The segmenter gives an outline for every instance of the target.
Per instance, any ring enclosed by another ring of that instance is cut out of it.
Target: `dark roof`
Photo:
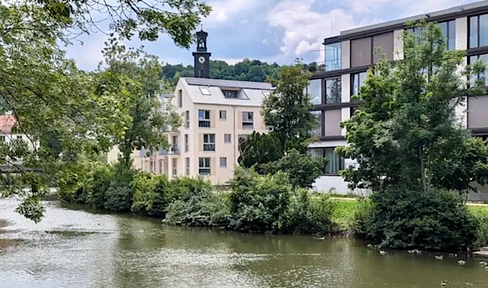
[[[189,78],[185,77],[186,82],[190,85],[197,86],[207,86],[222,87],[233,88],[250,89],[269,90],[274,89],[270,83],[262,82],[241,81],[233,80],[210,79],[206,78]]]

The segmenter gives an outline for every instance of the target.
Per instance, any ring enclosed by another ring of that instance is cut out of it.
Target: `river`
[[[125,215],[103,214],[85,211],[73,206],[64,206],[56,201],[44,202],[47,210],[45,217],[38,225],[13,212],[17,202],[10,200],[0,200],[0,249],[0,287],[4,288],[107,287],[113,288],[188,287],[297,287],[374,288],[380,287],[403,288],[424,288],[441,287],[441,281],[446,281],[446,287],[488,287],[488,273],[479,264],[480,259],[467,258],[465,254],[454,257],[445,256],[443,261],[436,260],[433,254],[412,255],[402,251],[389,252],[386,256],[381,256],[377,251],[367,248],[364,242],[351,239],[330,238],[319,240],[309,236],[254,235],[207,229],[195,229],[163,225],[157,220]],[[458,266],[457,261],[462,258],[467,260],[466,266]]]

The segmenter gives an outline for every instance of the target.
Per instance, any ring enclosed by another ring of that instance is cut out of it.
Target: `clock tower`
[[[194,77],[199,78],[210,78],[210,69],[209,64],[211,53],[207,51],[207,39],[208,33],[201,30],[196,33],[197,37],[197,48],[196,52],[193,52],[194,60]]]

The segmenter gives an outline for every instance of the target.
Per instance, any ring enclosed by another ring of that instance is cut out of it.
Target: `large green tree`
[[[348,132],[346,138],[349,145],[339,150],[345,157],[355,159],[360,166],[344,171],[343,175],[353,188],[362,187],[380,190],[390,185],[407,182],[412,188],[427,191],[434,186],[462,191],[466,191],[471,181],[486,182],[488,169],[486,165],[486,151],[482,141],[472,141],[467,130],[456,123],[454,107],[463,103],[466,97],[475,97],[484,94],[484,77],[476,77],[484,68],[483,64],[478,62],[461,69],[466,52],[460,51],[447,51],[445,41],[438,25],[421,23],[416,26],[420,33],[405,32],[403,36],[404,48],[404,60],[398,61],[394,66],[383,60],[370,70],[358,97],[363,103],[351,118],[343,123]],[[469,84],[469,78],[477,80]]]
[[[65,54],[56,44],[59,30],[47,29],[41,34],[31,27],[41,24],[32,23],[32,19],[43,19],[47,16],[45,10],[29,7],[0,6],[0,78],[0,104],[2,112],[9,113],[16,122],[13,133],[24,134],[29,138],[24,141],[7,141],[0,144],[1,183],[0,188],[1,197],[16,197],[23,200],[17,211],[38,222],[44,209],[38,204],[39,196],[43,194],[52,183],[53,176],[60,170],[66,169],[66,163],[76,160],[75,155],[91,153],[105,150],[110,147],[110,138],[119,135],[129,119],[124,96],[125,86],[119,85],[117,91],[109,90],[102,94],[96,93],[95,88],[99,76],[92,73],[86,73],[77,69],[74,62],[66,58]],[[6,134],[5,139],[10,140],[11,134]]]
[[[177,114],[169,99],[162,99],[161,96],[165,93],[172,93],[171,85],[164,79],[159,78],[162,68],[157,56],[145,54],[141,49],[127,49],[123,46],[117,45],[115,39],[112,39],[104,51],[107,68],[100,73],[125,79],[132,84],[128,90],[129,103],[127,103],[130,119],[120,136],[114,139],[113,144],[117,145],[121,153],[120,158],[123,165],[128,168],[132,166],[130,155],[134,149],[144,149],[158,151],[160,147],[168,148],[168,132],[175,131],[180,127],[182,122],[181,115]],[[103,90],[106,86],[105,82],[101,82],[99,87]]]
[[[201,21],[201,18],[209,15],[211,8],[198,0],[155,0],[151,1],[125,0],[104,1],[94,0],[22,0],[13,2],[16,6],[21,6],[27,9],[40,9],[46,14],[42,19],[34,17],[33,22],[37,24],[42,23],[52,27],[57,27],[71,30],[63,30],[65,39],[73,38],[82,33],[99,30],[107,32],[102,26],[107,26],[109,31],[116,32],[127,39],[131,39],[135,36],[142,40],[155,41],[161,32],[170,36],[177,45],[188,49],[193,40],[193,32]],[[31,29],[38,30],[39,25],[32,25]],[[14,25],[11,29],[17,29]]]
[[[315,129],[318,124],[316,117],[309,111],[313,106],[310,95],[306,93],[306,89],[310,82],[311,73],[304,70],[302,65],[298,64],[296,65],[283,67],[279,76],[279,80],[273,79],[269,79],[275,88],[263,101],[262,108],[262,112],[265,122],[280,141],[285,150],[292,148],[299,148],[301,151],[306,146],[307,142],[311,137],[311,132]]]

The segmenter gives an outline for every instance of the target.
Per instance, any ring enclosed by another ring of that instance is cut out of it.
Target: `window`
[[[190,158],[188,157],[185,158],[186,166],[186,176],[189,176],[190,174]]]
[[[208,128],[211,126],[210,123],[210,110],[200,110],[198,111],[199,127],[204,127]]]
[[[341,68],[342,57],[341,56],[341,43],[339,42],[337,43],[336,43],[325,45],[325,71],[329,71],[340,70]]]
[[[224,143],[231,143],[231,134],[224,134]]]
[[[23,139],[22,135],[18,135],[16,138],[18,139],[16,140],[22,140]]]
[[[227,118],[227,114],[226,112],[228,111],[224,110],[220,110],[219,113],[219,119],[222,120],[226,120]]]
[[[455,20],[451,20],[451,21],[442,22],[438,24],[441,28],[442,34],[445,38],[448,51],[449,50],[455,50],[455,44],[456,40],[455,35]]]
[[[174,158],[172,160],[172,172],[173,176],[176,176],[177,174],[177,160],[178,159]]]
[[[488,46],[488,14],[483,15],[475,16],[470,17],[469,22],[469,48]]]
[[[190,128],[190,111],[185,111],[185,128],[188,129]]]
[[[242,112],[242,125],[243,129],[253,129],[253,112]]]
[[[6,142],[6,136],[2,136],[4,135],[0,136],[0,141],[2,142]]]
[[[359,95],[360,91],[360,88],[363,84],[367,74],[366,72],[361,72],[359,73],[351,74],[351,96],[354,95]]]
[[[340,170],[344,170],[345,165],[344,160],[344,158],[338,154],[337,155],[334,151],[335,147],[329,147],[325,148],[313,148],[309,150],[309,154],[310,153],[312,157],[323,157],[327,158],[328,162],[325,171],[325,175],[338,175]]]
[[[162,175],[163,174],[164,162],[163,160],[159,160],[159,175]]]
[[[351,56],[350,54],[351,67],[355,67],[368,65],[372,65],[372,46],[371,37],[366,37],[368,38],[364,38],[352,40],[350,42]]]
[[[248,135],[244,134],[238,134],[238,151],[241,151],[241,144],[245,141],[247,140]]]
[[[209,175],[210,175],[211,171],[210,164],[210,158],[206,157],[207,158],[199,158],[199,175],[204,175],[202,176]]]
[[[469,56],[469,64],[473,64],[474,63],[479,59],[480,59],[486,64],[484,65],[488,64],[488,54],[483,54],[479,55]],[[485,86],[487,85],[488,81],[488,74],[484,73],[479,74],[481,75],[472,75],[471,83],[473,84],[475,80],[482,78],[486,79],[485,80]]]
[[[183,103],[182,94],[182,89],[179,89],[178,92],[178,107],[180,108],[183,106],[182,103],[183,105],[182,101]]]
[[[172,139],[172,143],[171,152],[178,153],[179,153],[178,144],[178,136],[173,136]]]
[[[322,111],[312,111],[311,113],[315,115],[317,117],[318,121],[318,125],[315,129],[311,131],[311,134],[319,137],[322,136],[322,117],[323,119]]]
[[[185,152],[188,152],[189,150],[189,135],[187,134],[184,135],[185,147]]]
[[[206,151],[215,151],[215,134],[204,134],[203,137],[203,150]]]
[[[312,103],[316,105],[321,104],[322,104],[322,96],[321,98],[322,92],[321,94],[322,89],[321,85],[322,81],[321,79],[310,80],[310,85],[308,86],[307,93],[310,94],[310,95],[312,99]]]
[[[211,94],[208,88],[204,87],[200,87],[200,90],[203,95],[211,95]]]
[[[222,90],[223,93],[225,98],[238,98],[238,91],[232,90]]]
[[[151,159],[150,164],[149,171],[152,172],[154,171],[154,163]]]
[[[337,78],[329,79],[325,80],[326,92],[326,96],[325,103],[327,104],[336,103],[340,103],[341,101],[341,78],[339,77]]]
[[[220,168],[226,168],[227,166],[227,158],[225,157],[220,157]]]

